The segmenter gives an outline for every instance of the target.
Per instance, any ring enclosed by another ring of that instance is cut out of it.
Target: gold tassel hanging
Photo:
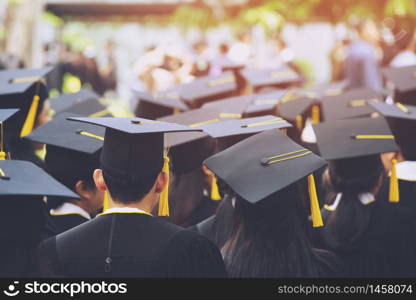
[[[214,174],[213,173],[211,184],[211,191],[210,196],[211,200],[217,201],[221,200],[221,195],[220,195],[218,187],[216,178]]]
[[[316,190],[315,182],[313,174],[308,175],[308,186],[310,201],[311,215],[313,226],[314,227],[321,227],[323,226],[323,222],[321,214],[317,195]]]
[[[164,158],[164,164],[162,170],[162,172],[166,173],[167,177],[167,183],[165,187],[160,196],[159,206],[158,213],[159,216],[169,216],[169,203],[168,199],[169,183],[169,159],[166,155]]]
[[[109,193],[107,189],[104,193],[103,206],[103,212],[104,212],[108,209],[109,205],[109,197],[108,193]]]
[[[303,120],[302,115],[297,115],[296,118],[296,126],[299,132],[300,131],[301,131],[303,127]]]
[[[0,122],[0,136],[1,134],[0,141],[0,160],[5,160],[6,158],[6,153],[4,151],[4,145],[3,143],[4,139],[3,122]]]
[[[392,158],[390,182],[389,191],[389,202],[398,203],[400,199],[399,192],[398,181],[396,168],[397,160]]]
[[[40,100],[40,98],[38,95],[34,95],[33,100],[23,126],[19,137],[23,137],[31,133],[35,124],[36,118],[36,114]]]
[[[312,124],[316,124],[320,123],[320,109],[318,105],[313,105],[312,108],[312,116],[311,118]]]

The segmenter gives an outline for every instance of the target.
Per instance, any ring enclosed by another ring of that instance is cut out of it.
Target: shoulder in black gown
[[[336,236],[330,231],[328,227],[322,227],[316,233],[315,243],[320,247],[330,250],[337,254],[342,261],[343,271],[344,276],[351,277],[409,277],[415,275],[415,223],[413,215],[410,210],[399,205],[379,199],[371,204],[372,212],[367,228],[359,239],[354,243],[345,243],[337,240]],[[326,224],[331,215],[336,213],[336,212],[323,209],[323,214],[324,224]]]
[[[100,216],[79,226],[47,240],[40,245],[38,253],[41,276],[84,277],[206,277],[226,277],[224,264],[219,249],[205,238],[195,233],[153,217],[142,214],[124,214],[115,213]]]

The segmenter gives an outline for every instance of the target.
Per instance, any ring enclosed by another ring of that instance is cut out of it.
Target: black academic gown
[[[47,276],[80,277],[143,277],[147,278],[156,277],[226,277],[224,264],[219,249],[205,238],[195,233],[148,215],[136,213],[112,213],[99,216],[92,220],[43,242],[39,248],[39,261],[40,275]]]
[[[316,230],[314,242],[317,246],[333,251],[342,261],[343,271],[344,276],[349,277],[415,277],[415,222],[411,212],[407,209],[391,203],[379,199],[368,205],[372,205],[372,212],[368,226],[363,235],[354,244],[344,243],[338,240],[330,230],[325,226]],[[322,213],[324,224],[327,224],[329,217],[337,212],[323,208]]]
[[[43,239],[45,239],[59,234],[77,226],[89,220],[82,216],[77,214],[73,214],[54,216],[48,214],[46,224],[42,235]]]

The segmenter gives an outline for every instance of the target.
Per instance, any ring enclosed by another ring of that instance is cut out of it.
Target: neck
[[[153,205],[152,196],[150,193],[140,200],[136,202],[125,203],[119,202],[113,200],[109,194],[109,203],[108,208],[121,208],[125,207],[136,208],[144,211],[151,214],[153,210]]]

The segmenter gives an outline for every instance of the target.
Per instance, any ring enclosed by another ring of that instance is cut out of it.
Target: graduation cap
[[[212,60],[212,64],[216,66],[221,69],[222,72],[231,71],[237,71],[242,69],[246,66],[245,65],[244,63],[236,62],[225,56],[219,56],[221,57],[217,57]]]
[[[30,133],[42,108],[44,100],[48,99],[48,92],[45,84],[44,77],[54,69],[51,67],[45,67],[47,68],[35,69],[28,69],[6,70],[0,71],[0,108],[17,108],[20,110],[17,114],[18,123],[15,129],[20,132],[15,133],[22,137]]]
[[[178,94],[174,93],[154,93],[154,94],[143,92],[135,92],[135,96],[138,100],[137,106],[135,110],[135,116],[152,119],[162,118],[161,117],[188,110],[187,106],[181,101]]]
[[[235,75],[231,72],[225,72],[218,76],[212,76],[200,77],[196,79],[192,82],[187,84],[182,85],[178,87],[183,101],[188,105],[188,107],[193,109],[201,107],[205,103],[212,101],[229,97],[235,95],[237,89],[237,85]]]
[[[415,137],[416,127],[416,106],[412,106],[404,104],[397,102],[393,104],[389,104],[369,101],[369,105],[375,108],[381,115],[385,117],[395,137],[396,141],[400,147],[400,151],[406,160],[416,160],[416,141]]]
[[[222,112],[222,116],[230,115],[230,116],[234,115],[238,117],[242,117],[245,112],[247,107],[248,107],[255,97],[254,95],[242,95],[240,96],[236,96],[223,99],[212,102],[205,103],[201,108],[215,108]]]
[[[367,100],[383,101],[383,95],[369,88],[358,88],[356,89],[349,90],[339,95],[333,96],[326,96],[322,98],[322,108],[323,114],[325,121],[337,120],[342,119],[362,117],[367,117],[374,113],[375,111],[373,107],[367,104]]]
[[[326,160],[343,160],[351,158],[356,158],[358,160],[349,162],[344,169],[351,169],[353,173],[357,170],[363,170],[363,172],[374,169],[373,164],[373,160],[368,156],[389,152],[394,152],[398,150],[394,137],[385,119],[380,118],[364,118],[332,121],[313,125],[320,153]],[[398,202],[398,186],[397,179],[392,176],[390,186],[390,202]],[[393,161],[392,167],[395,174],[395,161]],[[354,175],[358,177],[359,173]]]
[[[32,163],[26,161],[12,160],[0,160],[0,196],[52,196],[79,199],[79,196],[61,184],[40,168]]]
[[[218,151],[222,151],[242,140],[254,134],[271,129],[279,129],[291,127],[292,125],[280,117],[269,115],[267,116],[239,119],[232,119],[206,125],[199,127],[212,137],[217,139],[217,147]]]
[[[170,148],[170,155],[172,159],[172,167],[174,172],[179,174],[189,172],[201,166],[203,160],[215,152],[216,144],[215,140],[204,132],[187,132],[185,133],[171,133],[167,134],[167,143]],[[243,102],[238,103],[242,105],[230,105],[229,103],[211,106],[207,108],[202,108],[189,111],[183,113],[165,117],[159,119],[160,121],[177,123],[202,130],[202,127],[211,124],[220,122],[225,119],[236,118],[241,118],[241,113],[245,106]]]
[[[348,86],[348,81],[338,81],[336,82],[326,83],[313,86],[305,89],[299,90],[298,89],[298,93],[303,95],[309,97],[309,98],[322,99],[322,97],[331,96],[337,96],[343,93]]]
[[[5,160],[6,158],[6,152],[4,143],[5,139],[4,137],[7,130],[6,128],[5,130],[5,125],[10,118],[15,115],[18,111],[18,109],[0,109],[0,160]]]
[[[162,171],[169,173],[169,160],[164,153],[164,134],[174,132],[201,131],[201,129],[189,127],[169,122],[157,121],[140,118],[115,118],[111,117],[95,118],[79,118],[70,117],[69,120],[87,123],[101,126],[106,128],[101,156],[101,164],[104,171],[124,179],[127,181],[149,175]],[[167,196],[168,186],[162,192],[159,208],[159,215],[169,215],[168,202]]]
[[[253,117],[265,115],[273,115],[277,114],[277,105],[288,92],[287,90],[279,90],[275,91],[252,95],[254,96],[250,104],[245,110],[244,115],[246,117]]]
[[[301,76],[289,67],[286,66],[281,68],[268,69],[264,70],[258,70],[246,69],[241,71],[241,74],[248,84],[250,86],[256,91],[262,88],[270,86],[277,87],[281,87],[285,88],[294,84],[298,84],[301,80]]]
[[[254,204],[304,178],[308,177],[309,188],[311,203],[311,214],[314,227],[318,227],[323,225],[316,193],[314,179],[312,173],[321,168],[327,163],[324,160],[310,151],[297,144],[285,135],[276,130],[269,130],[250,137],[207,159],[204,164],[221,179],[226,182],[231,189],[245,200]]]
[[[92,90],[83,88],[79,91],[75,93],[62,94],[57,98],[51,100],[51,109],[57,114],[65,112],[69,113],[73,113],[74,115],[78,115],[94,117],[102,117],[111,116],[111,112],[103,105],[99,101],[100,96]]]
[[[292,123],[296,125],[296,128],[300,131],[304,127],[306,118],[308,117],[312,107],[318,103],[317,99],[301,94],[299,94],[295,91],[289,90],[280,100],[277,107],[278,115]],[[314,120],[314,124],[319,122],[319,108],[318,108],[316,113],[318,116],[313,118],[318,120]]]
[[[386,80],[388,85],[392,85],[394,89],[394,101],[406,104],[416,104],[415,98],[416,94],[416,66],[405,66],[407,67],[387,68],[383,69],[382,72],[383,76]]]
[[[69,188],[73,189],[77,181],[88,176],[92,176],[93,170],[99,168],[99,155],[103,144],[105,129],[102,127],[90,124],[68,121],[66,118],[74,115],[70,113],[60,113],[53,120],[36,129],[29,135],[24,138],[28,140],[39,143],[46,144],[46,151],[45,162],[47,171],[58,180],[63,183]]]

